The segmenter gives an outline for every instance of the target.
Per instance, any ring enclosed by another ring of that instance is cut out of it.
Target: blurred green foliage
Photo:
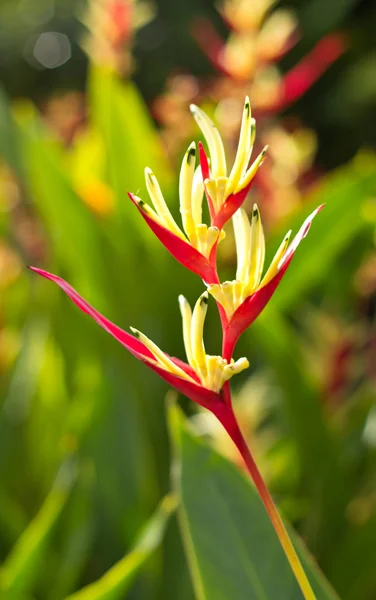
[[[197,439],[189,430],[175,406],[170,406],[169,411],[171,430],[181,462],[176,484],[181,500],[181,524],[197,597],[201,599],[254,598],[275,598],[279,595],[290,599],[301,598],[301,592],[288,564],[282,548],[275,544],[275,533],[256,491],[239,471]],[[323,600],[335,600],[337,596],[316,568],[306,551],[295,538],[296,547],[317,597]]]
[[[252,562],[272,548],[287,598],[293,585],[256,496],[237,470],[202,444],[193,406],[180,399],[192,422],[184,426],[177,411],[171,435],[180,437],[180,450],[168,438],[165,410],[166,386],[84,316],[57,289],[23,269],[22,264],[37,263],[66,278],[98,309],[126,330],[131,324],[144,331],[171,355],[184,357],[177,297],[182,292],[193,302],[202,290],[202,284],[173,260],[148,230],[126,195],[127,189],[146,196],[142,170],[147,164],[156,172],[172,210],[177,212],[177,179],[138,88],[129,80],[123,82],[105,70],[91,65],[87,78],[89,121],[86,130],[68,149],[53,137],[33,105],[25,100],[10,104],[4,91],[0,97],[1,212],[0,281],[0,591],[5,600],[58,600],[63,598],[160,599],[218,598],[219,573],[234,598],[233,587],[246,576]],[[255,411],[251,429],[251,443],[284,514],[297,529],[335,590],[343,600],[372,600],[376,593],[375,379],[374,269],[376,158],[371,152],[364,152],[321,179],[292,217],[273,225],[267,242],[270,255],[288,228],[296,230],[310,209],[323,202],[327,204],[302,244],[272,302],[241,341],[238,352],[251,358],[251,376],[238,377],[236,410],[242,415],[242,396]],[[348,56],[293,109],[319,130],[321,164],[334,165],[353,155],[363,140],[369,145],[375,138],[374,124],[368,118],[375,95],[368,77],[373,68],[368,53],[369,26],[361,28],[375,11],[362,2],[295,2],[303,27],[302,45],[311,44],[327,30],[346,25],[352,40]],[[159,1],[159,16],[137,34],[135,53],[140,66],[134,77],[145,97],[154,95],[172,66],[206,74],[211,70],[183,29],[191,14],[207,14],[222,28],[212,4]],[[1,73],[9,92],[36,97],[49,87],[74,85],[87,68],[82,57],[48,78],[46,72],[35,73],[21,61],[21,48],[31,26],[13,27],[22,21],[11,3],[3,1],[0,41],[14,52],[2,58]],[[192,526],[188,562],[174,512],[174,501],[180,505],[180,520]],[[206,331],[209,349],[220,344],[215,306],[211,306]],[[72,18],[74,2],[57,9],[69,31],[80,27]],[[336,597],[307,558],[319,586],[318,600]],[[235,531],[220,528],[225,503],[234,510]],[[226,570],[226,555],[233,559],[240,542],[242,559],[230,574]],[[259,409],[257,381],[262,381],[267,397],[266,407]],[[148,43],[162,22],[165,34],[155,48]],[[171,475],[180,483],[174,497],[158,503],[171,490]],[[272,588],[264,596],[242,590],[243,597],[277,597]],[[197,572],[203,580],[204,594],[197,591]],[[218,446],[216,429],[209,429],[210,439]],[[3,33],[6,27],[15,32],[14,39]],[[342,386],[335,386],[338,368]]]

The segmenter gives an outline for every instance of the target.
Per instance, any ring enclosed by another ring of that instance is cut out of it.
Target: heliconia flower
[[[203,332],[208,300],[208,293],[204,292],[199,298],[192,313],[189,303],[183,296],[178,297],[183,323],[183,334],[188,363],[182,361],[165,353],[153,342],[142,333],[131,327],[134,336],[121,329],[97,311],[83,298],[63,279],[44,270],[34,267],[29,267],[33,271],[57,284],[81,310],[89,316],[136,357],[147,365],[168,383],[193,401],[210,410],[218,412],[218,404],[222,405],[224,401],[220,392],[226,381],[249,366],[247,358],[241,358],[235,362],[232,358],[229,362],[218,356],[211,356],[206,354],[203,340]]]
[[[296,42],[298,38],[297,20],[293,12],[287,9],[274,10],[265,21],[263,8],[258,15],[256,11],[249,11],[249,0],[245,0],[243,7],[238,6],[239,11],[234,10],[233,2],[227,11],[223,5],[221,12],[223,19],[232,31],[226,41],[221,37],[208,19],[202,18],[195,19],[190,28],[193,36],[201,49],[217,70],[237,82],[251,83],[255,76],[255,72],[266,65],[279,61]]]
[[[183,159],[180,173],[179,190],[180,210],[184,232],[178,225],[172,215],[166,203],[156,177],[149,168],[145,169],[145,179],[148,192],[154,207],[152,208],[135,195],[128,194],[149,226],[174,257],[186,267],[201,276],[206,283],[218,282],[216,270],[216,249],[218,244],[223,238],[225,233],[215,226],[208,226],[202,222],[202,205],[204,190],[200,166],[196,169],[196,147],[193,142],[189,147]]]
[[[85,9],[81,19],[88,30],[82,41],[83,48],[94,63],[123,75],[129,75],[133,67],[133,59],[131,51],[132,42],[136,31],[152,19],[154,15],[153,7],[148,3],[137,3],[132,0],[89,0],[85,4]]]
[[[323,206],[319,206],[312,214],[307,217],[293,241],[289,244],[291,230],[286,234],[265,274],[263,275],[265,255],[265,240],[258,206],[254,205],[250,223],[247,215],[243,209],[239,209],[233,217],[233,222],[237,255],[237,263],[236,280],[208,286],[208,291],[224,309],[227,319],[224,331],[223,354],[226,359],[230,360],[236,342],[243,331],[254,321],[264,308],[277,287],[287,269],[298,246],[302,240],[307,234],[313,219]]]
[[[243,112],[238,147],[234,163],[231,172],[227,176],[226,158],[223,143],[218,130],[204,111],[192,104],[190,108],[193,115],[205,138],[209,149],[210,157],[210,166],[203,148],[200,148],[200,159],[203,178],[211,215],[211,225],[221,229],[243,203],[258,170],[264,160],[267,148],[266,146],[250,166],[249,165],[256,133],[255,120],[251,117],[250,99],[246,96]]]

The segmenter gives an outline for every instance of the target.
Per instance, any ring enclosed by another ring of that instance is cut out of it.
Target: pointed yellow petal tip
[[[199,297],[200,305],[204,304],[208,304],[208,300],[209,296],[208,291],[206,291]]]
[[[186,159],[188,164],[190,164],[191,160],[196,158],[196,146],[195,142],[192,142],[189,147],[186,153]]]
[[[196,113],[199,109],[198,108],[195,104],[191,103],[189,107],[192,114]]]
[[[260,217],[260,212],[257,204],[255,203],[253,206],[252,217],[256,219],[257,221]]]
[[[153,185],[154,174],[152,170],[148,167],[145,167],[144,172],[146,182],[147,184],[149,180],[149,183]]]
[[[247,95],[245,98],[244,109],[244,111],[248,113],[247,114],[249,117],[251,110],[249,97]]]
[[[187,306],[190,306],[187,299],[181,294],[178,296],[178,300],[180,308],[183,308]]]
[[[135,337],[140,338],[141,336],[140,332],[136,329],[134,327],[130,327],[130,329],[135,336]]]
[[[140,210],[144,212],[146,214],[151,217],[156,221],[160,223],[161,223],[160,217],[158,215],[146,202],[137,196],[133,195],[133,198],[136,202]]]
[[[249,148],[252,149],[255,141],[256,135],[256,122],[255,118],[252,117],[250,120],[250,139]]]

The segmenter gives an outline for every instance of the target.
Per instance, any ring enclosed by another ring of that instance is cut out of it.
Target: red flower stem
[[[240,453],[262,501],[269,517],[278,537],[299,585],[305,600],[316,600],[316,598],[287,531],[261,474],[241,432],[231,405],[231,394],[229,386],[225,386],[223,390],[226,397],[221,409],[216,412],[217,417],[233,441]]]

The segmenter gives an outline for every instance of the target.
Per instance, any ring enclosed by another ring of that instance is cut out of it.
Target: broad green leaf
[[[158,548],[162,541],[168,519],[176,507],[176,502],[173,496],[166,496],[150,520],[145,527],[135,544],[133,550],[115,565],[96,582],[89,585],[68,597],[67,600],[122,600],[132,584],[137,573],[154,551]]]
[[[199,440],[188,430],[176,408],[172,406],[170,418],[173,437],[178,440],[180,464],[178,483],[181,505],[181,522],[186,548],[198,600],[227,600],[232,597],[241,600],[302,600],[302,594],[259,497],[249,479],[234,466]],[[317,596],[317,600],[335,600],[337,597],[316,566],[301,542],[292,534],[294,543]]]
[[[40,576],[43,571],[46,553],[48,549],[48,540],[62,512],[70,493],[75,477],[72,465],[65,463],[60,470],[55,483],[36,517],[30,523],[19,539],[2,566],[0,573],[0,587],[2,600],[14,600],[22,597],[22,593],[31,591],[35,579]]]

